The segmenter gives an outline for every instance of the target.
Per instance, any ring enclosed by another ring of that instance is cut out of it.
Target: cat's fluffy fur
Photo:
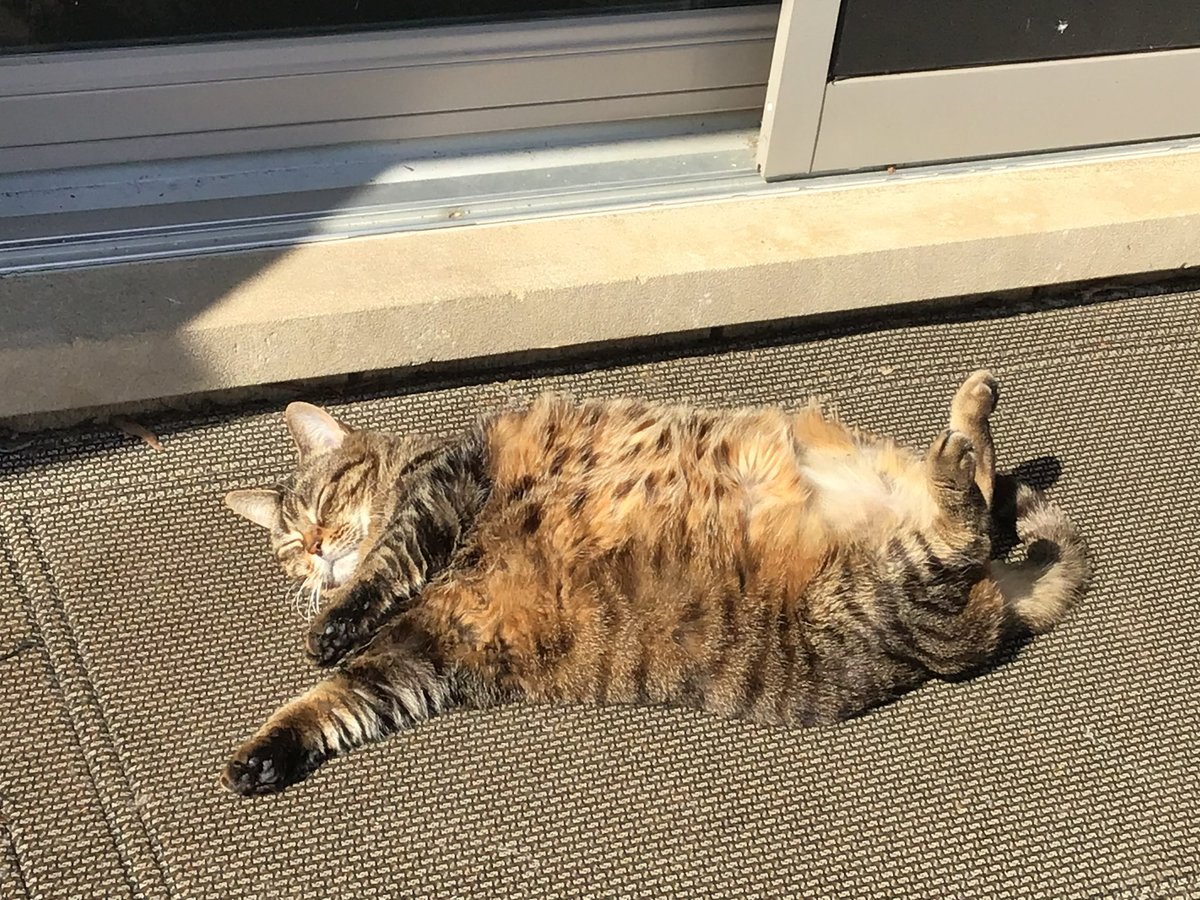
[[[307,648],[318,665],[339,667],[324,682],[282,707],[229,761],[223,783],[243,795],[278,790],[303,778],[326,759],[459,706],[526,698],[541,701],[680,704],[768,723],[810,725],[838,721],[897,696],[933,676],[959,675],[993,659],[1006,637],[1052,628],[1084,591],[1088,577],[1087,551],[1068,519],[1038,493],[1023,485],[1017,493],[1017,522],[1029,558],[1017,565],[991,559],[994,459],[988,420],[997,399],[996,381],[983,370],[970,376],[953,397],[948,426],[923,455],[825,417],[815,405],[795,413],[772,408],[715,411],[629,400],[576,402],[553,395],[491,418],[454,440],[402,437],[348,428],[308,404],[291,404],[285,417],[301,454],[294,479],[279,489],[233,492],[229,506],[271,530],[273,546],[287,572],[327,601],[308,635]]]

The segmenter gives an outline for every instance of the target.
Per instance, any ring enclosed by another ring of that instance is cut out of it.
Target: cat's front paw
[[[305,647],[309,656],[318,666],[327,667],[335,665],[353,650],[366,643],[369,636],[363,633],[361,615],[342,608],[334,607],[328,609],[313,622],[305,639]]]
[[[289,726],[269,730],[265,735],[251,739],[231,757],[221,778],[223,786],[235,793],[245,796],[274,793],[302,780],[321,764],[321,753],[306,746],[299,732]]]

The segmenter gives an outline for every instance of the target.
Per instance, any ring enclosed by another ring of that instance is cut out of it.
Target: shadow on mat
[[[992,518],[992,557],[997,560],[1006,558],[1021,544],[1016,527],[1016,497],[1019,484],[1023,483],[1043,492],[1056,484],[1062,474],[1062,464],[1057,457],[1050,455],[1035,458],[1019,464],[1009,473],[997,473],[994,492]]]
[[[997,473],[993,501],[992,530],[992,558],[997,559],[1008,559],[1021,545],[1016,526],[1017,511],[1016,500],[1019,485],[1025,484],[1043,492],[1054,485],[1062,475],[1062,464],[1056,456],[1042,456],[1020,463],[1009,473]],[[939,680],[955,683],[962,683],[994,671],[1016,660],[1022,651],[1035,638],[1031,633],[1021,631],[1007,636],[995,657],[978,667],[953,676],[942,676]],[[1043,552],[1045,541],[1037,541],[1036,547],[1026,548],[1026,553]]]

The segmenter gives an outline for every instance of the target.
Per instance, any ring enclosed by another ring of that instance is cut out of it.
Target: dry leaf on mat
[[[164,446],[156,435],[148,429],[134,421],[123,417],[115,417],[111,419],[111,424],[126,434],[141,440],[155,451],[160,452],[164,450]]]

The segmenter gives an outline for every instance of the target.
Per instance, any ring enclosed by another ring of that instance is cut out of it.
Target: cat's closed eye
[[[322,516],[325,511],[325,504],[330,495],[330,491],[332,483],[323,486],[319,492],[313,505],[312,509],[318,523],[320,523]]]

